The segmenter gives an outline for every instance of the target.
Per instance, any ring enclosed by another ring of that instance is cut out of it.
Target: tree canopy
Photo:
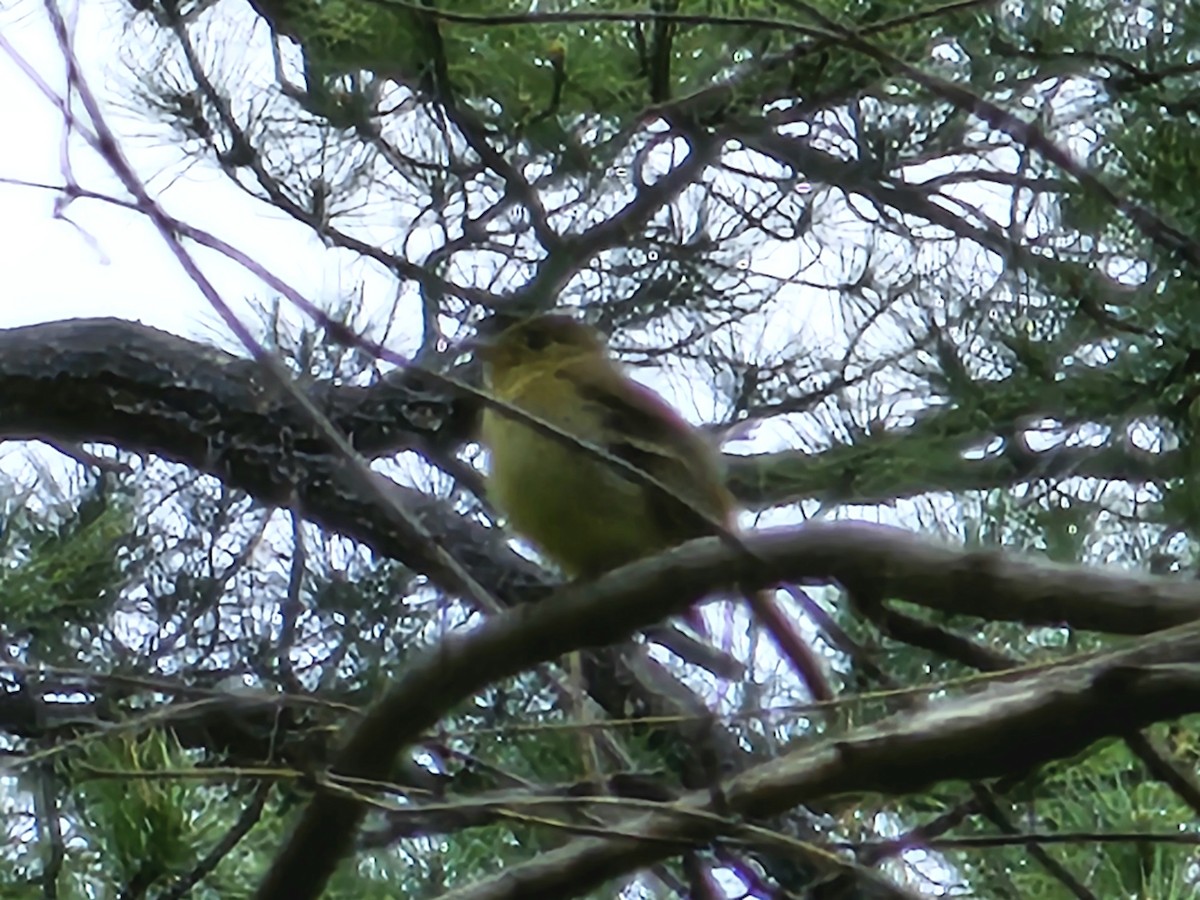
[[[60,113],[60,134],[35,136],[62,160],[61,184],[35,184],[0,170],[6,190],[43,192],[61,218],[85,207],[155,229],[145,252],[176,260],[226,331],[179,334],[105,315],[0,330],[0,561],[6,843],[0,897],[222,898],[791,897],[1183,898],[1196,895],[1199,791],[1193,714],[1200,710],[1200,489],[1194,436],[1200,424],[1200,205],[1195,201],[1200,94],[1200,6],[957,1],[923,6],[796,0],[454,0],[114,0],[22,2],[13,20],[57,49],[53,67],[0,32],[0,55]],[[603,329],[619,359],[721,445],[728,484],[745,509],[743,542],[704,538],[590,581],[567,584],[491,510],[476,425],[487,395],[464,341],[490,317],[563,310]],[[184,184],[209,184],[217,210],[251,197],[266,231],[286,219],[308,230],[292,254],[315,258],[342,286],[333,298],[265,263],[221,228],[203,227],[175,193]],[[740,596],[771,588],[828,677],[835,699],[818,704]],[[701,601],[710,635],[689,632],[676,617]],[[582,697],[562,663],[582,648]],[[241,271],[237,298],[214,271]]]

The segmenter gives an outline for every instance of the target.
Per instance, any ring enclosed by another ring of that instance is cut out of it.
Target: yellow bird
[[[596,330],[565,315],[543,315],[514,324],[498,335],[474,344],[484,363],[486,386],[493,396],[605,451],[653,477],[671,493],[641,481],[599,456],[488,406],[483,412],[482,439],[490,452],[489,498],[515,529],[573,577],[590,577],[721,529],[735,530],[736,503],[723,482],[716,452],[703,435],[656,394],[623,374]],[[829,699],[829,691],[810,650],[765,592],[750,598],[755,614],[761,618],[818,699]]]
[[[722,482],[716,456],[706,440],[658,396],[621,373],[595,330],[563,315],[548,315],[521,322],[479,347],[491,395],[615,456],[650,475],[723,527],[731,526],[735,503]],[[592,576],[714,531],[687,505],[582,448],[546,434],[492,407],[483,413],[482,440],[490,451],[489,497],[515,530],[530,540],[570,576]]]

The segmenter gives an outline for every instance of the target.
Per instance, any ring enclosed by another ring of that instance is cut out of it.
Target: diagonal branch
[[[731,780],[722,790],[723,816],[712,815],[712,791],[697,791],[658,812],[630,819],[614,827],[621,835],[638,834],[643,839],[584,838],[469,887],[444,894],[440,900],[517,900],[528,897],[577,896],[613,878],[678,853],[681,847],[702,845],[723,834],[735,836],[752,829],[741,822],[777,814],[795,805],[833,794],[872,792],[899,794],[915,792],[944,780],[995,778],[1079,753],[1098,740],[1200,710],[1200,626],[1194,625],[1144,640],[1130,650],[1007,685],[878,724],[760,766]]]
[[[569,587],[547,602],[506,612],[471,634],[446,640],[412,663],[401,679],[370,710],[339,753],[333,767],[338,775],[383,781],[398,751],[413,743],[449,709],[489,683],[575,649],[618,641],[635,629],[686,608],[690,600],[734,583],[751,590],[820,573],[850,584],[877,577],[888,586],[945,600],[945,594],[982,595],[988,603],[1015,606],[1033,616],[1068,608],[1084,616],[1084,605],[1102,608],[1110,616],[1133,612],[1142,627],[1166,627],[1165,613],[1188,611],[1181,621],[1191,622],[1200,615],[1200,587],[1165,581],[934,547],[896,529],[859,525],[806,526],[747,535],[748,554],[715,538],[703,539],[615,571],[590,584]],[[343,856],[349,852],[365,808],[355,795],[322,793],[312,801],[260,887],[258,900],[300,900],[317,896]],[[1181,713],[1200,701],[1200,672],[1124,681],[1119,666],[1108,682],[1124,691],[1154,687],[1128,714],[1134,717],[1152,710],[1159,718]],[[1009,744],[1002,754],[981,751],[975,735],[967,735],[973,748],[962,764],[981,768],[960,777],[989,777],[988,765],[1030,766],[1055,747],[1055,739],[1044,735],[1017,751]],[[942,770],[913,753],[891,782],[882,776],[868,790],[911,790],[945,776]],[[768,816],[824,794],[807,783],[786,805],[756,794],[746,813]],[[1043,729],[1046,710],[1031,706],[1043,693],[1002,688],[1015,717],[1029,713]],[[1079,727],[1057,736],[1063,747],[1079,749],[1105,733]],[[1192,689],[1186,700],[1159,697],[1158,682],[1181,680]],[[844,740],[815,769],[820,777],[846,753]],[[918,718],[924,730],[940,720],[941,714],[927,713]],[[1180,631],[1198,644],[1197,628],[1190,624]],[[1094,702],[1088,683],[1078,687],[1084,702]],[[875,746],[867,739],[860,749],[873,758]],[[981,724],[990,736],[996,728],[990,717]],[[1147,643],[1155,648],[1172,638],[1159,637]],[[958,727],[979,717],[964,713]],[[672,829],[680,828],[677,816],[667,816]],[[650,854],[660,860],[661,845]],[[1061,730],[1070,717],[1054,723]],[[634,853],[633,863],[648,861]]]

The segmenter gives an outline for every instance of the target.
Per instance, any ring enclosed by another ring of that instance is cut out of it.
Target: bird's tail
[[[796,672],[804,682],[814,700],[820,702],[833,699],[833,693],[823,667],[810,647],[805,641],[793,621],[786,616],[776,599],[774,590],[761,590],[747,595],[747,600],[756,619],[766,627],[780,651],[791,663]]]

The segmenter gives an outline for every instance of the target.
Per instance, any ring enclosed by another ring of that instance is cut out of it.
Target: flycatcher
[[[571,577],[590,577],[721,529],[736,531],[736,502],[724,485],[717,455],[704,436],[655,393],[624,375],[596,330],[565,315],[544,315],[522,321],[475,346],[485,365],[486,385],[494,397],[616,457],[656,479],[667,491],[641,480],[588,449],[537,430],[530,424],[489,406],[483,412],[482,439],[490,452],[489,498],[517,532],[531,541]],[[801,674],[816,700],[832,696],[812,652],[765,591],[749,599],[754,611]]]

